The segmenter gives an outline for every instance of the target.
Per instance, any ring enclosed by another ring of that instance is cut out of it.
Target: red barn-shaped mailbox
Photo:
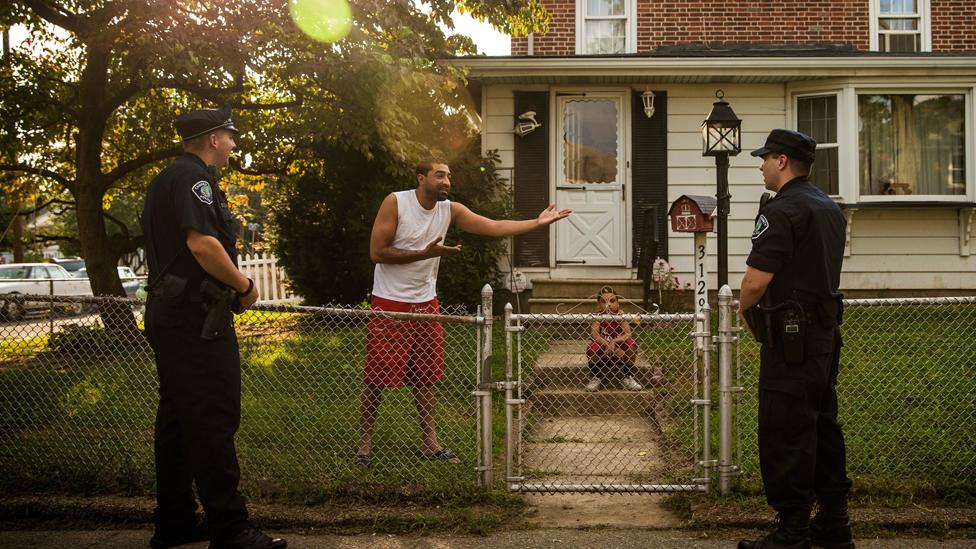
[[[717,206],[717,199],[713,196],[691,195],[683,195],[673,202],[668,212],[671,223],[671,227],[674,232],[709,232],[713,230],[713,224],[712,219]]]

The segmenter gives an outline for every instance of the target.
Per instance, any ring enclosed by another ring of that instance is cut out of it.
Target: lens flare
[[[289,0],[289,10],[291,17],[300,30],[310,37],[317,41],[329,43],[341,40],[350,32],[352,25],[352,16],[351,9],[347,0]]]

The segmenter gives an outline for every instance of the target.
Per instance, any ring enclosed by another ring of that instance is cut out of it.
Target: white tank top
[[[398,218],[392,247],[405,250],[423,250],[438,237],[444,238],[451,222],[451,202],[447,200],[437,202],[432,210],[427,210],[418,202],[415,189],[393,193],[397,203]],[[438,257],[402,264],[377,263],[375,267],[372,295],[405,303],[420,303],[432,300],[436,297],[436,281],[440,258]]]

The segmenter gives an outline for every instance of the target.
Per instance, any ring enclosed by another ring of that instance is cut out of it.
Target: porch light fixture
[[[646,90],[641,94],[641,98],[643,105],[644,113],[647,118],[650,118],[654,115],[655,111],[654,103],[655,95],[652,91]]]
[[[519,115],[519,119],[514,128],[514,133],[521,137],[523,137],[531,133],[543,125],[535,119],[536,113],[535,111],[526,111]]]
[[[716,90],[716,99],[708,116],[701,126],[703,145],[703,156],[711,156],[715,157],[717,186],[716,197],[717,201],[718,261],[717,285],[720,290],[728,281],[728,219],[730,208],[730,196],[728,180],[729,156],[737,156],[741,151],[741,123],[728,103],[724,99],[724,91]]]
[[[724,100],[724,94],[723,90],[716,90],[716,100],[713,104],[712,110],[701,126],[703,142],[703,156],[717,156],[722,155],[737,156],[741,151],[741,120],[737,118],[729,103]]]

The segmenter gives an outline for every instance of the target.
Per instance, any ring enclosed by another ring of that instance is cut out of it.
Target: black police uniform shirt
[[[746,261],[749,266],[774,275],[767,289],[774,305],[790,300],[798,301],[810,308],[821,302],[840,298],[842,294],[838,292],[846,235],[846,220],[835,202],[807,179],[801,176],[785,184],[773,199],[769,200],[756,219],[752,240],[752,250]]]
[[[153,247],[153,253],[147,253],[150,275],[154,281],[160,274],[160,270],[173,263],[165,272],[187,278],[191,284],[199,284],[207,275],[186,247],[186,236],[188,228],[216,238],[237,266],[236,238],[237,224],[228,207],[225,193],[220,189],[213,171],[196,155],[187,152],[153,178],[149,186],[143,214],[144,231],[148,247]]]

